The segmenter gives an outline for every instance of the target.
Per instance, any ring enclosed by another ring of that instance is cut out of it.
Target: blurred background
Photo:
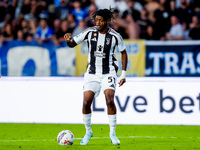
[[[77,35],[88,27],[95,26],[90,16],[98,9],[102,9],[112,7],[114,11],[115,20],[108,25],[121,34],[125,42],[128,55],[127,78],[127,83],[119,88],[117,87],[115,99],[118,112],[118,122],[121,124],[161,124],[196,125],[200,125],[199,116],[199,97],[200,53],[200,0],[47,0],[0,0],[0,72],[1,76],[0,83],[0,122],[13,122],[66,123],[82,123],[81,109],[83,77],[86,70],[88,49],[86,44],[84,43],[73,48],[68,47],[63,37],[65,33],[72,33],[73,36]],[[98,119],[106,117],[106,106],[102,92],[99,97],[95,99],[92,107],[94,119],[93,123],[107,123],[107,120]],[[119,64],[118,76],[121,74],[121,55],[118,49],[116,49],[116,54]],[[66,118],[59,114],[67,114]]]
[[[75,36],[84,30],[88,27],[94,26],[94,22],[92,21],[90,16],[98,9],[102,9],[112,7],[114,11],[115,20],[108,25],[119,32],[125,41],[129,58],[127,76],[199,76],[200,72],[200,55],[199,53],[200,25],[199,21],[200,17],[200,0],[111,0],[107,1],[103,0],[12,0],[0,0],[0,71],[2,76],[83,76],[87,65],[87,47],[83,44],[73,49],[68,48],[64,40],[63,35],[68,32]],[[116,53],[119,60],[119,65],[121,62],[120,53],[116,49]]]

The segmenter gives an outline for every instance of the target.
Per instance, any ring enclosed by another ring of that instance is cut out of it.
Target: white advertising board
[[[123,86],[116,89],[115,102],[117,109],[117,124],[152,124],[175,125],[200,125],[200,78],[179,78],[136,77],[134,78],[127,78],[127,82]],[[77,77],[73,78],[71,77],[2,77],[0,80],[0,122],[35,123],[82,123],[82,108],[83,96],[82,92],[83,82],[83,77]],[[92,123],[97,124],[108,124],[106,105],[103,92],[101,94],[93,101],[92,108]]]

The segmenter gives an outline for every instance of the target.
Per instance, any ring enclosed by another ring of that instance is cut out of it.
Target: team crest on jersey
[[[96,37],[97,35],[97,33],[94,33],[93,36]]]
[[[105,52],[104,54],[103,51],[103,47],[104,46],[100,45],[97,47],[97,51],[94,52],[94,56],[97,57],[105,58],[106,56]]]
[[[106,44],[109,45],[110,43],[110,38],[106,38]]]

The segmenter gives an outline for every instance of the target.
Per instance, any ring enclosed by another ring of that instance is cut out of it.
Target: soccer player
[[[128,57],[126,51],[125,45],[123,40],[119,33],[118,33],[108,26],[109,22],[115,19],[112,14],[112,11],[107,9],[99,9],[92,15],[92,19],[96,22],[96,26],[87,28],[87,29],[78,35],[72,38],[70,33],[65,33],[64,37],[68,46],[70,47],[74,47],[78,44],[83,43],[81,42],[86,41],[88,45],[88,52],[89,50],[88,59],[88,65],[87,70],[84,76],[84,81],[83,92],[84,90],[83,99],[83,105],[82,109],[83,117],[83,121],[86,129],[86,133],[82,140],[80,144],[83,145],[87,145],[89,141],[93,134],[91,127],[91,105],[94,98],[99,95],[101,88],[104,92],[106,101],[108,117],[110,129],[110,138],[111,142],[115,145],[119,145],[120,143],[115,133],[116,123],[116,107],[114,101],[114,97],[116,86],[117,73],[118,67],[117,60],[114,53],[117,47],[121,53],[122,65],[122,73],[119,79],[119,87],[123,85],[126,81],[125,77],[126,75],[127,61]]]

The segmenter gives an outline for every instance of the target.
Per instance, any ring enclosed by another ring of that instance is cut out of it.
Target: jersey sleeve
[[[87,35],[89,31],[87,29],[85,30],[81,33],[73,37],[73,38],[77,45],[81,43],[82,43],[82,42],[87,40]]]
[[[126,49],[126,47],[124,41],[121,36],[120,34],[118,37],[118,45],[117,45],[120,52]]]

